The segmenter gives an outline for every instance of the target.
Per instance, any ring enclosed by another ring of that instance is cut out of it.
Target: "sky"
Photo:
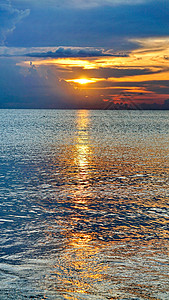
[[[129,107],[136,108],[156,108],[169,109],[169,0],[90,0],[1,0],[0,7],[0,108],[76,108],[119,109]]]

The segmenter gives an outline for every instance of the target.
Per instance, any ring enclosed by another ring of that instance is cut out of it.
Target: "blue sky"
[[[167,101],[169,92],[167,88],[169,78],[168,77],[169,13],[169,0],[160,0],[156,1],[132,0],[77,0],[47,0],[36,1],[30,0],[1,0],[0,7],[0,65],[1,69],[0,84],[1,107],[27,107],[28,103],[37,107],[48,105],[52,107],[64,107],[66,102],[70,107],[71,99],[90,98],[91,103],[102,103],[101,83],[106,91],[107,86],[114,89],[109,93],[103,92],[107,101],[113,101],[114,97],[115,83],[118,90],[119,81],[114,79],[121,77],[128,81],[128,86],[132,91],[141,89],[146,99],[145,91],[149,94],[146,101],[157,101],[159,93],[159,101]],[[45,62],[48,58],[65,58],[92,57],[106,56],[109,54],[122,59],[116,59],[116,66],[113,60],[101,67],[97,64],[90,70],[85,69],[83,61],[75,62],[68,66],[55,61]],[[72,80],[83,77],[96,78],[95,82],[90,81],[88,85],[81,87]],[[133,76],[133,90],[131,88],[131,78],[126,78],[127,74],[134,76],[146,74],[153,75],[151,83],[150,77],[139,79]],[[44,92],[44,80],[50,72],[50,76],[46,82]],[[142,52],[145,63],[140,63]],[[162,73],[158,79],[153,73]],[[129,91],[121,88],[120,92],[128,93]],[[148,51],[151,54],[148,61],[147,56]],[[134,62],[137,55],[139,63]],[[102,73],[103,83],[99,80]],[[29,64],[23,64],[26,59]],[[121,87],[126,83],[121,81]],[[41,57],[41,64],[37,63]],[[95,92],[91,93],[91,86]],[[127,60],[126,56],[132,58]],[[98,85],[98,91],[95,86]]]

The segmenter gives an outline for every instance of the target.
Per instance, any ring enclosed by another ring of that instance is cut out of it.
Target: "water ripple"
[[[169,237],[169,162],[168,158],[169,148],[169,124],[168,111],[151,111],[79,111],[67,110],[63,111],[51,110],[1,110],[0,145],[1,150],[0,191],[0,223],[1,227],[0,270],[0,299],[70,299],[74,300],[91,299],[157,299],[169,299],[169,265],[168,261]]]

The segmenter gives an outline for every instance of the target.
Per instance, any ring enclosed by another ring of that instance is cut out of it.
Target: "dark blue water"
[[[74,300],[91,299],[99,300],[112,299],[169,299],[169,170],[169,111],[113,111],[37,110],[0,110],[0,222],[0,299],[70,299]]]

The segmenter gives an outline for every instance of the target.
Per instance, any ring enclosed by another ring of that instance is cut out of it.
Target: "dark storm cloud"
[[[29,9],[23,10],[19,10],[15,8],[12,6],[10,1],[8,0],[1,0],[0,5],[0,44],[3,44],[6,38],[7,34],[13,31],[14,30],[17,23],[24,18],[29,15]]]

